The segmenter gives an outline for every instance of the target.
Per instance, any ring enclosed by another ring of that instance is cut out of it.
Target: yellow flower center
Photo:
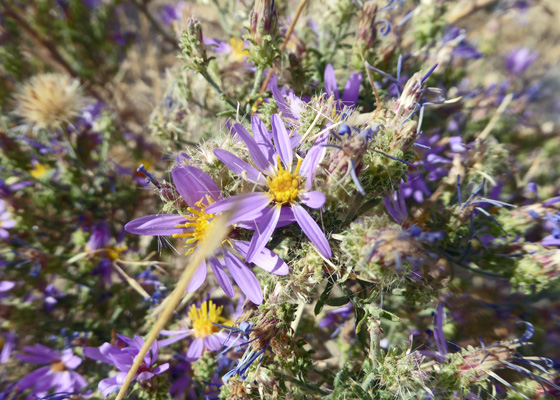
[[[217,307],[212,301],[205,302],[198,309],[193,305],[189,313],[189,317],[191,318],[193,324],[194,336],[197,338],[204,338],[218,332],[219,328],[211,323],[222,323],[227,321],[224,317],[220,317],[224,306]]]
[[[56,361],[51,364],[51,370],[54,372],[62,372],[66,370],[66,366],[65,366],[64,362],[60,361]]]
[[[203,203],[204,199],[201,199],[196,205],[198,209],[189,207],[186,209],[192,214],[184,216],[188,221],[184,224],[175,225],[179,228],[192,228],[190,231],[179,234],[174,234],[173,238],[188,238],[186,242],[186,246],[188,249],[186,255],[192,254],[198,243],[204,239],[214,218],[214,214],[208,214],[204,212],[206,207]],[[214,202],[208,197],[207,197],[208,206]]]
[[[269,194],[276,203],[281,204],[294,202],[301,190],[301,187],[303,183],[303,179],[299,174],[299,170],[303,159],[299,159],[295,171],[291,173],[283,168],[279,156],[277,156],[278,166],[271,177],[267,177],[267,182],[269,189]]]
[[[230,43],[232,51],[231,53],[235,61],[240,62],[244,60],[249,54],[248,50],[244,48],[244,41],[240,40],[236,40],[235,38],[231,38]]]
[[[30,175],[34,178],[36,179],[40,179],[44,177],[49,171],[49,168],[44,166],[43,164],[37,163],[36,163],[30,171]]]
[[[110,259],[114,261],[119,259],[121,254],[125,251],[128,250],[128,246],[124,245],[125,244],[121,244],[117,246],[111,246],[106,249],[107,253],[107,255]]]

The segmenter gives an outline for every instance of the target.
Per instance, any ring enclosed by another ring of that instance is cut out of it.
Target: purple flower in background
[[[115,376],[101,380],[98,385],[98,388],[102,393],[104,397],[108,397],[111,393],[115,392],[124,381],[133,363],[135,358],[144,344],[144,340],[140,337],[135,335],[133,339],[123,335],[117,334],[120,344],[125,346],[119,347],[106,343],[97,348],[93,347],[84,347],[83,352],[85,356],[91,359],[115,366],[120,372]],[[141,385],[151,380],[154,376],[165,372],[169,367],[168,363],[155,367],[158,355],[158,350],[161,346],[160,342],[155,341],[146,355],[133,380],[137,380]]]
[[[353,73],[349,78],[346,84],[342,98],[340,98],[333,66],[328,63],[324,73],[325,91],[329,97],[333,95],[337,103],[337,110],[341,110],[345,107],[354,108],[357,104],[362,78],[362,73]]]
[[[412,198],[418,203],[423,203],[424,199],[424,196],[431,196],[431,193],[423,176],[417,173],[413,173],[408,175],[408,182],[403,184],[399,188],[399,192],[405,199]]]
[[[550,214],[545,218],[548,222],[547,226],[551,228],[551,234],[542,239],[541,244],[544,246],[560,246],[560,213],[554,215]]]
[[[182,1],[175,5],[164,5],[159,9],[158,14],[161,19],[165,24],[170,25],[174,22],[172,21],[181,20],[182,18],[182,10],[186,2]]]
[[[31,388],[31,398],[43,398],[52,388],[56,392],[78,393],[83,388],[87,386],[87,383],[81,375],[74,371],[83,362],[80,358],[73,354],[72,349],[65,349],[60,352],[39,344],[32,346],[25,346],[23,349],[27,354],[18,354],[13,357],[25,362],[36,364],[48,364],[26,375],[16,383],[16,387],[21,391]]]
[[[319,321],[318,326],[322,328],[326,328],[333,324],[338,324],[338,326],[331,336],[332,337],[336,337],[340,332],[342,328],[344,322],[350,318],[353,313],[353,303],[349,301],[349,303],[341,307],[327,313],[325,317]]]
[[[213,152],[225,165],[244,179],[267,189],[267,191],[242,194],[216,202],[208,207],[207,212],[214,213],[221,212],[237,207],[232,216],[230,223],[254,220],[257,225],[250,246],[242,249],[248,262],[257,261],[281,219],[297,222],[307,236],[325,258],[331,258],[331,247],[320,227],[299,202],[315,209],[322,207],[326,199],[324,194],[318,191],[310,191],[316,169],[323,154],[327,136],[320,137],[304,159],[299,158],[293,168],[294,158],[293,146],[285,126],[279,115],[273,114],[272,119],[273,136],[276,149],[275,151],[264,123],[257,116],[251,119],[254,139],[242,125],[235,124],[234,129],[246,145],[253,160],[258,169],[253,167],[226,150],[217,149]]]
[[[140,218],[130,222],[125,226],[125,230],[130,233],[142,235],[162,236],[171,235],[176,238],[186,238],[187,256],[195,252],[198,246],[203,239],[214,218],[214,214],[227,209],[208,211],[213,204],[221,204],[221,191],[213,180],[200,169],[186,165],[174,168],[171,173],[174,183],[179,193],[188,206],[186,215],[167,214],[153,215]],[[230,238],[223,242],[220,250],[214,255],[201,263],[196,270],[186,290],[192,292],[198,289],[206,279],[208,264],[212,270],[220,286],[229,297],[233,297],[235,293],[229,278],[226,273],[226,268],[237,284],[248,298],[256,304],[261,304],[263,299],[262,290],[254,273],[236,254],[246,257],[247,262],[254,262],[257,266],[266,271],[278,275],[286,275],[290,272],[287,264],[274,253],[263,246],[252,253],[251,259],[247,256],[250,246],[249,242]],[[250,202],[239,202],[239,208],[233,213],[230,225],[237,222],[240,227],[251,227],[242,223],[245,214],[254,215],[250,211],[256,206]],[[231,206],[235,201],[225,203]],[[262,210],[266,205],[257,210]]]
[[[86,250],[89,251],[97,250],[106,248],[111,238],[111,234],[109,226],[106,221],[102,221],[93,225],[91,229],[91,234],[89,239],[86,245]]]
[[[539,55],[538,51],[534,51],[532,54],[530,49],[525,47],[521,48],[518,47],[509,53],[505,58],[505,64],[506,68],[511,74],[515,75],[519,75],[527,69],[535,62]]]
[[[397,223],[402,224],[406,221],[408,217],[408,213],[405,201],[405,198],[400,191],[395,191],[390,195],[385,196],[383,200],[384,205],[387,211],[394,219]]]
[[[16,221],[12,219],[12,215],[6,209],[5,202],[2,200],[0,200],[0,238],[4,239],[8,238],[9,234],[6,229],[10,229],[16,225]]]
[[[0,336],[0,364],[6,363],[9,359],[12,352],[15,346],[15,333],[13,330],[2,336]],[[0,282],[0,286],[3,284]]]
[[[198,309],[194,304],[189,312],[189,316],[192,322],[193,328],[173,331],[165,330],[160,333],[166,335],[173,336],[172,338],[160,341],[161,345],[168,345],[187,337],[193,336],[194,338],[186,354],[186,360],[192,362],[198,360],[202,355],[205,350],[214,351],[220,350],[222,346],[234,341],[236,337],[219,331],[219,327],[215,324],[222,324],[227,322],[227,318],[221,317],[223,306],[217,306],[211,301],[204,301]],[[243,340],[238,344],[244,344]]]
[[[3,280],[5,281],[0,281],[0,299],[6,296],[7,295],[3,294],[9,291],[15,287],[16,282],[11,281]]]

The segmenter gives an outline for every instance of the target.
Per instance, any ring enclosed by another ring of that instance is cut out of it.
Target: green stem
[[[235,110],[237,107],[233,102],[232,100],[228,99],[224,92],[221,89],[218,85],[211,77],[208,73],[207,71],[200,71],[200,73],[216,92],[222,100],[223,100]]]
[[[258,67],[257,71],[256,72],[254,83],[250,96],[251,99],[256,95],[259,89],[263,74],[264,69],[262,67]]]

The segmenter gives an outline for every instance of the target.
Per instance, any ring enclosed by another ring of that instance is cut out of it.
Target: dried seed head
[[[34,76],[27,82],[23,86],[15,96],[17,104],[15,113],[24,119],[26,123],[34,128],[43,129],[50,129],[59,127],[63,123],[69,122],[80,114],[80,112],[86,104],[86,100],[84,96],[78,80],[64,74],[52,73],[47,73]]]

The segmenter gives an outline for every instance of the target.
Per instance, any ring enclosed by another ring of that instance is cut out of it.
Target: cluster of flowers
[[[256,0],[254,4],[191,2],[172,4],[84,0],[7,1],[2,6],[2,73],[19,83],[0,94],[0,137],[0,399],[98,399],[113,396],[136,399],[264,399],[293,398],[372,399],[540,399],[560,397],[559,283],[560,279],[560,147],[557,96],[546,89],[541,70],[547,62],[546,40],[539,52],[521,45],[495,57],[494,48],[505,39],[496,33],[558,11],[527,1],[502,1],[473,5],[465,1],[413,0],[364,1],[334,0],[329,2]],[[136,19],[151,25],[133,30]],[[37,73],[57,66],[66,72]],[[174,290],[189,275],[185,290]],[[491,67],[498,75],[480,76]],[[205,13],[203,23],[191,16]],[[134,68],[144,58],[147,68]]]

